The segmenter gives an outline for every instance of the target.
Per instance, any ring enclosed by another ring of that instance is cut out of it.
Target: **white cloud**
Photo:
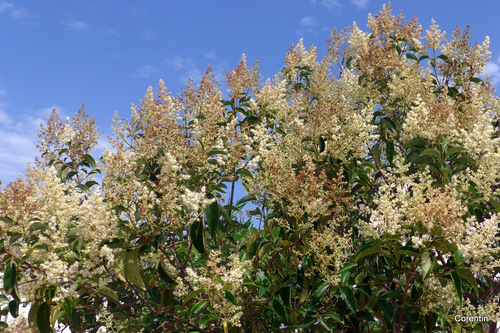
[[[166,58],[165,61],[166,64],[172,66],[177,71],[181,72],[178,79],[182,83],[186,83],[190,78],[195,82],[199,82],[203,76],[203,73],[201,69],[197,67],[191,59],[178,56]]]
[[[88,24],[82,21],[78,20],[71,20],[67,22],[66,23],[65,25],[71,29],[78,32],[84,32],[89,30]]]
[[[211,51],[208,51],[204,53],[204,57],[209,60],[216,60],[217,58],[217,56],[215,52]]]
[[[304,27],[311,27],[315,25],[316,25],[317,22],[315,18],[311,16],[305,16],[299,20],[299,24]]]
[[[40,124],[45,123],[53,109],[56,108],[60,117],[64,119],[63,109],[56,105],[29,112],[9,112],[5,102],[0,101],[0,164],[2,188],[9,182],[15,180],[18,174],[24,172],[28,163],[33,164],[35,157],[39,155],[36,145],[40,128]]]
[[[318,3],[329,10],[341,8],[343,6],[341,0],[311,0],[309,1],[313,4],[318,4]],[[349,0],[350,3],[355,6],[359,9],[365,8],[368,4],[369,0]]]
[[[500,83],[500,57],[495,60],[490,60],[486,65],[484,70],[484,74],[480,75],[483,77],[487,77],[485,76],[489,75],[494,85]]]
[[[145,65],[143,66],[137,70],[136,75],[143,78],[148,78],[153,74],[157,71],[156,70],[153,66],[149,65]]]
[[[12,18],[16,20],[23,20],[33,15],[31,13],[27,8],[23,7],[19,7],[13,4],[6,1],[0,1],[0,14],[5,13],[9,15]]]
[[[343,6],[342,5],[339,0],[319,0],[319,3],[318,0],[311,0],[311,3],[316,4],[318,3],[323,6],[329,10],[331,10],[335,8],[339,8]]]
[[[301,18],[298,22],[299,26],[299,28],[295,30],[296,34],[300,36],[313,32],[314,29],[317,28],[318,23],[315,17],[311,16],[306,16]]]
[[[350,0],[352,4],[356,6],[356,7],[361,9],[366,7],[369,1],[370,0]]]

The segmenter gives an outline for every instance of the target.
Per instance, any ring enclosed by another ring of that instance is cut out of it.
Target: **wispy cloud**
[[[311,3],[315,4],[319,4],[329,10],[342,7],[342,5],[339,0],[311,0]]]
[[[165,64],[169,67],[180,73],[178,80],[182,83],[186,83],[190,78],[195,82],[200,81],[203,76],[203,72],[191,59],[178,56],[169,57],[164,60]]]
[[[366,8],[366,7],[368,4],[369,0],[350,0],[350,2],[358,8],[361,9]]]
[[[312,16],[303,16],[298,22],[299,26],[296,30],[295,32],[299,35],[303,35],[312,32],[314,29],[318,24],[318,22],[316,18]]]
[[[65,23],[66,26],[71,29],[77,32],[85,32],[89,30],[89,27],[87,23],[86,22],[74,19],[73,19],[66,22]]]
[[[217,56],[215,52],[211,51],[208,51],[204,53],[204,57],[209,60],[217,60]]]
[[[22,172],[26,169],[27,163],[33,163],[34,159],[39,153],[36,148],[37,136],[40,128],[40,124],[46,122],[53,108],[57,108],[59,116],[64,117],[63,110],[60,106],[55,105],[48,107],[22,112],[9,112],[8,104],[4,101],[0,99],[0,164],[2,187],[16,178],[18,174]]]
[[[340,0],[311,0],[309,1],[313,4],[318,4],[324,7],[329,10],[338,9],[342,7],[343,7],[342,1]],[[369,0],[349,0],[350,3],[360,9],[366,8],[368,4]]]
[[[16,20],[24,20],[32,16],[32,13],[26,8],[17,6],[12,3],[5,1],[0,1],[0,14],[6,14],[12,18]]]
[[[494,85],[500,83],[500,57],[499,57],[495,60],[490,60],[486,65],[484,70],[484,74],[480,75],[485,78],[488,74]]]
[[[157,71],[156,68],[150,65],[144,65],[136,71],[136,75],[143,78],[148,78]]]

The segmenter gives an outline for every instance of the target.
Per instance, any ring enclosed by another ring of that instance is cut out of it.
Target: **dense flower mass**
[[[25,174],[0,191],[0,258],[3,274],[0,314],[17,317],[20,305],[30,305],[28,318],[18,319],[18,327],[36,326],[41,333],[68,329],[74,332],[323,332],[495,331],[500,317],[500,219],[500,148],[499,121],[500,102],[489,80],[479,78],[490,56],[488,38],[481,44],[470,44],[468,30],[457,29],[448,41],[434,20],[426,33],[417,20],[393,14],[389,3],[377,14],[368,17],[368,31],[362,31],[356,23],[342,31],[334,30],[328,40],[328,53],[320,60],[315,47],[306,48],[302,39],[285,54],[285,65],[273,78],[262,82],[256,61],[249,69],[245,54],[234,70],[226,72],[227,98],[209,66],[199,85],[190,80],[179,96],[171,96],[161,80],[157,93],[150,87],[142,101],[133,107],[130,120],[113,119],[114,136],[100,159],[92,157],[100,132],[83,109],[64,123],[54,112],[40,133],[40,156]],[[477,321],[455,318],[482,318]]]

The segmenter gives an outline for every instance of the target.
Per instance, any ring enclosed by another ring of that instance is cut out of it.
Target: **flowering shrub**
[[[489,58],[488,39],[481,45],[470,45],[468,31],[457,29],[447,42],[435,22],[425,34],[416,20],[393,15],[389,4],[378,14],[369,17],[369,32],[363,32],[356,26],[331,33],[327,55],[318,62],[315,47],[306,50],[301,41],[286,53],[285,66],[272,80],[261,83],[257,64],[248,69],[245,57],[227,77],[228,101],[223,98],[210,67],[198,86],[190,81],[178,97],[170,96],[162,82],[156,95],[151,87],[128,121],[115,117],[113,145],[98,161],[91,154],[100,132],[82,109],[64,124],[54,113],[41,131],[39,147],[42,155],[23,177],[11,183],[0,193],[1,224],[0,233],[3,288],[1,315],[18,316],[19,304],[30,304],[28,323],[43,333],[68,328],[74,332],[296,332],[300,331],[385,332],[488,330],[493,333],[500,318],[499,185],[500,170],[499,103],[490,82],[478,78]],[[246,195],[235,199],[235,182],[242,182]],[[242,214],[248,201],[255,206],[246,219]]]

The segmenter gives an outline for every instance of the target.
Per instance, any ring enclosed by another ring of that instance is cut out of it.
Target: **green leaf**
[[[383,253],[384,251],[383,249],[378,246],[370,246],[362,248],[362,251],[358,253],[354,259],[354,261],[358,261],[358,260],[370,255],[378,253]]]
[[[236,202],[236,206],[240,205],[247,202],[256,200],[256,197],[253,195],[247,195],[243,197]]]
[[[319,320],[320,324],[324,327],[326,331],[331,332],[333,331],[327,324],[324,320],[323,317],[320,317]]]
[[[196,296],[203,292],[205,290],[201,289],[197,289],[187,295],[183,302],[185,306],[191,299],[192,299]]]
[[[422,277],[424,280],[428,277],[432,270],[433,265],[433,261],[430,256],[428,252],[424,252],[421,257],[421,261]]]
[[[418,156],[432,156],[437,157],[440,161],[441,157],[441,152],[440,154],[439,150],[432,148],[434,149],[426,149]]]
[[[323,281],[320,281],[319,283],[314,286],[311,292],[311,299],[313,303],[316,303],[322,296],[329,287],[329,284]]]
[[[37,301],[31,305],[28,315],[28,322],[30,327],[35,327],[37,324],[37,320],[36,322],[37,316],[37,312],[40,306],[40,303]]]
[[[239,169],[234,173],[243,177],[245,177],[243,176],[253,178],[253,174],[248,170],[243,168],[241,168]]]
[[[84,160],[85,160],[94,170],[96,166],[96,162],[95,160],[91,155],[87,154],[83,155]]]
[[[85,193],[90,194],[90,188],[89,190],[88,186],[81,184],[80,184],[76,186],[75,187],[80,189],[85,192]]]
[[[40,306],[37,311],[36,318],[36,322],[40,333],[50,333],[51,329],[50,324],[50,306],[45,302],[40,305]]]
[[[381,164],[380,159],[380,147],[378,143],[374,145],[372,150],[373,156],[375,162],[380,165]]]
[[[126,250],[121,250],[123,251],[114,254],[114,260],[115,258],[114,264],[114,268],[116,276],[117,274],[118,279],[125,283],[127,282],[125,272]]]
[[[2,221],[10,225],[13,225],[14,223],[14,222],[10,217],[4,216],[2,217],[0,217],[0,221]]]
[[[125,275],[128,281],[137,287],[143,290],[146,290],[146,287],[140,273],[139,268],[138,258],[139,248],[138,248],[126,253],[125,260]]]
[[[456,271],[453,271],[451,274],[457,293],[459,300],[459,304],[462,305],[462,286],[460,277]]]
[[[418,58],[418,62],[420,62],[425,59],[429,58],[429,56],[425,55],[423,55]]]
[[[226,290],[225,292],[225,296],[227,300],[228,300],[233,304],[237,306],[239,305],[235,297],[230,291]]]
[[[217,201],[215,201],[205,208],[205,212],[207,220],[207,222],[210,234],[214,238],[216,234],[218,229],[218,225],[220,217],[220,214],[219,205]]]
[[[320,135],[319,140],[319,152],[321,153],[325,150],[326,144],[325,146],[325,141]]]
[[[386,142],[387,151],[387,155],[388,161],[391,165],[393,164],[394,150],[394,145],[392,141],[387,141],[389,142]]]
[[[203,223],[199,221],[195,221],[191,226],[190,232],[191,240],[194,246],[198,252],[202,254],[206,254],[206,240],[204,223]]]
[[[354,267],[358,266],[357,263],[347,263],[342,267],[340,268],[338,272],[341,273],[345,271],[349,270]]]
[[[409,142],[404,145],[404,148],[412,147],[419,148],[424,148],[426,145],[427,141],[424,139],[418,138],[416,138],[409,141]]]
[[[447,152],[446,156],[449,157],[453,156],[454,154],[459,153],[465,151],[466,151],[466,149],[462,147],[452,147],[454,148],[450,148]]]
[[[129,252],[123,250],[115,255],[115,261],[114,266],[115,272],[117,276],[121,281],[125,282],[129,282],[140,289],[145,290],[145,285],[143,280],[140,274],[138,261],[138,257],[139,247]]]
[[[219,155],[226,155],[229,153],[219,148],[213,148],[208,154],[208,156]]]
[[[279,300],[275,298],[271,301],[271,305],[272,307],[281,319],[281,320],[286,322],[287,321],[287,317],[285,309]]]
[[[188,313],[190,312],[193,316],[198,314],[203,308],[207,303],[208,305],[208,301],[200,301],[192,306],[192,310],[190,306],[190,310],[192,311],[188,311]]]
[[[12,317],[17,318],[19,314],[19,303],[15,300],[11,300],[8,305],[9,311],[12,316]]]
[[[267,252],[272,246],[274,244],[270,241],[266,241],[268,242],[263,242],[260,247],[260,249],[258,253],[258,258],[261,259]]]
[[[342,287],[340,291],[343,299],[346,303],[352,312],[355,313],[356,311],[356,307],[355,298],[353,293],[350,287]]]
[[[476,279],[470,270],[465,268],[459,268],[457,271],[459,275],[465,279],[472,287],[476,293],[478,296],[479,294],[479,289],[478,284]]]
[[[119,300],[119,298],[115,291],[114,292],[111,288],[105,287],[101,287],[97,289],[96,289],[95,293],[104,295],[105,296],[109,298],[113,299],[118,302]]]
[[[500,204],[498,200],[499,199],[493,198],[492,198],[489,200],[493,207],[494,207],[495,211],[500,212]]]
[[[6,293],[11,294],[14,289],[16,284],[17,276],[17,268],[15,263],[11,263],[6,266],[4,273],[4,289]]]
[[[351,63],[353,59],[353,57],[349,57],[348,59],[347,57],[346,63],[346,67],[349,69],[351,69]]]
[[[166,283],[171,284],[177,284],[174,278],[168,270],[167,270],[163,267],[163,263],[160,261],[158,265],[158,272],[160,276]]]
[[[395,320],[395,313],[394,308],[392,304],[389,300],[385,299],[381,299],[376,302],[376,303],[382,310],[383,313],[390,323],[394,324]]]
[[[72,301],[70,299],[66,298],[63,304],[64,310],[66,314],[66,315],[71,322],[72,319],[72,314],[74,306]]]
[[[406,56],[408,59],[412,59],[418,61],[418,60],[415,54],[409,53],[407,53]]]
[[[485,85],[483,80],[477,77],[471,77],[470,80],[472,82],[480,84],[483,86]]]
[[[29,229],[31,233],[36,232],[34,231],[44,230],[48,229],[48,225],[44,223],[38,222],[33,222],[35,223],[31,224],[30,229]]]

